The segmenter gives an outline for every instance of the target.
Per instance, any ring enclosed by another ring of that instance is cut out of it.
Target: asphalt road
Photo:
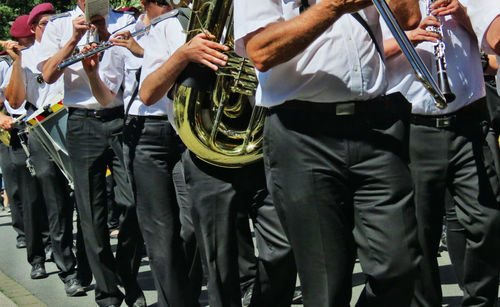
[[[49,274],[48,278],[40,280],[32,280],[29,276],[31,267],[26,261],[26,249],[15,249],[15,233],[10,224],[10,215],[5,212],[0,212],[0,293],[0,306],[76,306],[80,307],[89,306],[97,306],[94,301],[94,293],[92,284],[89,288],[86,296],[70,298],[65,295],[63,283],[59,279],[56,266],[52,262],[46,263],[46,269]],[[461,292],[458,286],[446,252],[442,252],[439,258],[441,271],[444,296],[443,306],[459,306],[461,296]],[[156,295],[147,257],[142,260],[139,276],[139,282],[146,296],[148,306],[156,306]],[[353,291],[352,305],[353,307],[363,287],[364,277],[361,272],[359,264],[356,264],[353,279]],[[201,300],[206,305],[207,295],[204,287]],[[116,239],[111,239],[112,246],[116,246]],[[300,303],[292,306],[302,306]]]

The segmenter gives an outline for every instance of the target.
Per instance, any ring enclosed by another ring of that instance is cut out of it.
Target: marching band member
[[[48,213],[49,229],[52,245],[54,262],[60,270],[59,276],[65,284],[65,291],[68,296],[78,296],[86,293],[77,278],[76,259],[73,253],[73,229],[72,225],[73,217],[73,203],[70,197],[68,187],[64,176],[42,147],[41,142],[31,133],[28,137],[28,143],[38,182],[46,205],[47,211],[40,214],[33,213],[32,216],[40,216]],[[30,47],[17,52],[13,49],[8,49],[14,61],[10,71],[10,80],[6,89],[6,96],[11,106],[15,108],[20,107],[25,100],[30,102],[37,108],[41,108],[52,101],[51,96],[58,95],[63,91],[62,78],[53,84],[46,84],[43,80],[41,73],[37,68],[37,57],[43,32],[51,16],[55,14],[55,10],[51,3],[43,3],[34,7],[30,13],[27,22],[35,36],[35,44]]]
[[[210,306],[241,306],[241,295],[239,277],[236,221],[239,210],[253,219],[256,241],[259,253],[258,260],[258,271],[251,301],[255,306],[289,306],[294,292],[296,275],[292,253],[265,185],[264,169],[262,162],[234,169],[218,167],[203,161],[188,150],[182,156],[185,177],[189,194],[193,202],[193,215],[197,217],[195,221],[196,237],[204,261],[208,271],[208,290]],[[200,63],[216,70],[219,65],[226,65],[227,56],[221,52],[229,49],[225,46],[211,41],[210,34],[201,33],[185,44],[186,35],[178,19],[171,18],[157,24],[151,31],[147,40],[141,77],[140,98],[146,106],[172,108],[172,101],[166,95],[179,75],[190,62]],[[172,113],[168,113],[168,119],[174,125]]]
[[[114,44],[125,48],[115,47],[107,50],[104,54],[100,65],[98,56],[84,60],[84,67],[88,75],[93,94],[104,107],[112,101],[123,86],[126,115],[124,134],[124,149],[125,159],[132,178],[140,228],[144,237],[157,292],[159,306],[196,306],[201,289],[201,265],[196,246],[191,218],[189,201],[176,201],[176,191],[185,190],[180,158],[185,147],[168,121],[168,106],[166,100],[151,106],[144,105],[137,94],[138,86],[137,74],[143,62],[144,44],[149,38],[147,32],[134,38],[129,33],[140,31],[151,25],[151,21],[160,20],[170,15],[163,15],[172,9],[165,0],[140,0],[147,13],[140,16],[137,22],[130,31],[120,32],[111,40]],[[171,32],[173,42],[182,42],[182,33]],[[168,21],[157,21],[161,23]]]
[[[145,306],[143,295],[137,281],[137,268],[140,262],[142,241],[136,220],[130,183],[124,167],[121,137],[123,122],[123,103],[121,95],[106,107],[101,107],[90,91],[88,79],[81,63],[77,63],[58,72],[57,67],[63,60],[71,56],[76,48],[83,48],[91,27],[96,27],[100,40],[108,40],[111,32],[135,22],[132,15],[110,11],[108,17],[92,16],[92,26],[86,24],[84,16],[85,0],[79,0],[74,10],[54,16],[46,27],[41,44],[39,62],[39,68],[43,67],[43,79],[51,84],[61,77],[64,77],[64,104],[69,107],[69,113],[66,140],[72,166],[75,189],[75,198],[80,217],[86,252],[91,269],[96,281],[95,298],[98,306],[119,306],[124,298],[117,285],[122,282],[126,293],[125,300],[128,305]],[[105,174],[108,165],[112,167],[113,176],[117,183],[117,199],[126,207],[118,236],[117,256],[115,260],[112,252],[106,223],[107,219]]]
[[[11,165],[3,165],[8,173],[10,168],[15,167],[13,171],[13,175],[6,174],[6,180],[7,188],[12,195],[8,198],[14,200],[18,199],[22,202],[24,232],[25,232],[28,262],[32,265],[30,276],[33,279],[39,279],[48,277],[44,264],[46,260],[46,256],[45,247],[48,243],[48,224],[46,210],[40,188],[36,179],[28,170],[28,163],[27,156],[21,144],[23,141],[18,134],[19,129],[12,127],[13,119],[8,119],[2,123],[2,129],[11,129],[11,146],[2,152],[2,163],[7,163]],[[11,28],[11,35],[19,41],[8,41],[5,47],[12,59],[16,59],[16,55],[12,50],[14,49],[19,50],[31,47],[33,45],[35,37],[28,25],[27,21],[29,17],[28,15],[22,15],[15,20]],[[27,114],[27,103],[24,103],[17,108],[12,108],[8,102],[5,106],[9,114],[14,118]],[[5,91],[9,82],[8,76],[3,76],[5,77],[1,86],[1,91]]]
[[[19,194],[18,185],[16,179],[16,168],[14,164],[10,162],[9,155],[9,150],[7,145],[2,143],[0,146],[0,166],[2,169],[2,174],[9,204],[11,210],[12,228],[17,232],[16,241],[16,248],[26,248],[26,241],[24,229],[23,214],[23,206]],[[2,84],[13,60],[7,55],[2,55],[0,58],[0,84]],[[13,120],[11,116],[7,115],[0,111],[0,128],[6,131],[8,131],[11,136],[11,132]],[[1,100],[3,101],[2,108],[6,111],[8,103],[5,99],[3,91],[0,91]]]
[[[413,283],[418,261],[412,184],[407,162],[406,126],[410,106],[400,95],[384,96],[386,88],[385,71],[381,49],[379,17],[371,1],[358,0],[350,1],[326,0],[321,1],[235,0],[235,48],[238,53],[251,59],[258,71],[259,85],[256,96],[257,104],[269,108],[264,130],[264,159],[269,188],[293,249],[301,282],[305,306],[349,306],[351,296],[351,279],[356,251],[363,271],[367,276],[367,282],[356,306],[409,306],[413,292]],[[417,0],[387,1],[405,29],[416,26],[420,18]]]
[[[491,256],[500,253],[500,244],[498,240],[500,233],[500,185],[494,162],[499,149],[496,141],[492,150],[487,139],[496,140],[495,134],[489,127],[482,67],[477,40],[465,7],[468,4],[475,5],[474,1],[440,0],[434,2],[420,1],[421,13],[425,15],[430,7],[430,15],[422,20],[418,29],[410,32],[409,37],[415,43],[428,67],[436,72],[435,42],[441,38],[445,44],[445,58],[447,65],[447,74],[451,90],[457,98],[442,110],[436,107],[432,96],[416,78],[410,66],[393,39],[384,41],[384,48],[388,57],[387,64],[389,74],[390,92],[402,92],[412,104],[412,113],[410,131],[410,167],[414,183],[418,236],[423,255],[415,289],[415,304],[419,306],[441,306],[442,295],[437,256],[442,230],[442,218],[445,208],[445,195],[447,188],[452,196],[458,222],[465,230],[466,244],[461,249],[452,245],[449,251],[453,261],[455,255],[464,254],[463,260],[453,263],[464,292],[461,306],[494,306],[497,300],[500,258]],[[443,36],[425,29],[429,26],[439,27],[443,25]]]

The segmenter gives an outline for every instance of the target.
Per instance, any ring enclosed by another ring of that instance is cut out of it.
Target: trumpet
[[[438,108],[443,109],[447,107],[447,99],[441,89],[436,82],[418,54],[391,11],[385,0],[373,0],[373,2],[380,15],[384,20],[400,47],[403,53],[407,58],[416,75],[417,79],[420,81],[433,97],[435,101],[435,104]]]
[[[440,35],[441,39],[438,40],[434,45],[434,52],[436,61],[438,81],[439,86],[443,93],[448,103],[454,101],[456,97],[454,93],[451,91],[447,74],[447,66],[445,56],[445,52],[446,46],[443,40],[442,40],[444,32],[443,31],[443,26],[441,25],[440,27],[432,26],[427,27],[427,31],[433,32]],[[427,0],[427,16],[431,15],[432,9],[429,7],[437,0]]]

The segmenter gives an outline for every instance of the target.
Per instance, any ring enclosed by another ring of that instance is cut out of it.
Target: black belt
[[[375,114],[394,113],[409,114],[411,106],[403,96],[399,93],[395,93],[390,95],[378,97],[370,100],[362,101],[335,102],[329,103],[324,103],[295,100],[286,101],[285,103],[271,108],[271,110],[296,110],[308,112],[326,113],[330,115],[342,117],[347,116],[354,116],[363,115],[372,116]]]
[[[148,116],[142,115],[133,115],[129,114],[128,117],[139,119],[152,120],[159,120],[163,121],[168,120],[168,116],[164,116],[146,115]]]
[[[69,115],[73,114],[81,116],[93,118],[108,121],[106,120],[111,120],[119,118],[123,118],[124,112],[123,106],[113,107],[115,108],[103,109],[89,109],[79,108],[69,107]]]
[[[411,123],[417,125],[422,125],[437,128],[453,128],[457,126],[467,124],[471,124],[483,121],[488,120],[487,108],[485,98],[482,98],[462,108],[455,112],[447,114],[431,116],[414,114],[411,115]]]

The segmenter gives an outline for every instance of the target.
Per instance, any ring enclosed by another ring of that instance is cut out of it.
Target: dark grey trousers
[[[63,282],[76,278],[76,259],[72,251],[73,243],[73,229],[72,225],[73,217],[73,201],[70,197],[70,193],[66,178],[45,151],[39,141],[33,135],[29,135],[28,142],[32,160],[36,173],[36,177],[42,193],[46,206],[49,225],[49,230],[54,260],[60,271],[59,276]]]
[[[125,288],[127,301],[133,301],[142,292],[137,282],[137,275],[141,257],[142,238],[138,226],[131,186],[124,166],[122,142],[123,117],[102,119],[92,117],[83,110],[70,108],[68,120],[67,139],[67,146],[71,159],[74,176],[76,204],[79,212],[86,253],[91,269],[96,281],[96,301],[99,306],[107,306],[111,304],[120,304],[123,298],[123,293],[118,289],[119,279]],[[118,189],[114,191],[117,202],[125,207],[120,226],[116,256],[116,261],[111,249],[107,224],[107,207],[105,174],[107,166],[111,166]]]
[[[158,305],[163,307],[170,306],[197,306],[199,294],[201,290],[201,265],[197,250],[190,210],[189,196],[184,188],[184,180],[180,163],[181,154],[185,148],[173,129],[166,119],[137,116],[128,116],[124,130],[124,153],[131,176],[137,205],[137,213],[141,230],[144,238],[156,289],[158,293]]]
[[[413,291],[414,279],[418,261],[418,251],[412,183],[407,163],[407,125],[403,117],[405,111],[409,116],[409,108],[403,102],[395,101],[394,106],[384,104],[354,115],[337,116],[335,105],[303,102],[293,105],[294,101],[272,109],[265,122],[264,157],[269,188],[293,249],[301,282],[304,305],[313,307],[328,306],[350,306],[353,265],[357,254],[363,271],[367,276],[367,282],[356,306],[409,306]]]
[[[444,209],[446,188],[450,191],[458,220],[465,230],[466,240],[463,267],[457,269],[457,273],[463,272],[464,296],[462,306],[492,306],[496,304],[498,289],[498,279],[500,268],[500,243],[498,239],[500,234],[500,198],[499,181],[495,168],[495,157],[498,153],[497,137],[489,127],[486,114],[482,119],[475,115],[470,117],[463,113],[458,123],[446,128],[437,128],[419,124],[412,124],[410,132],[410,153],[412,174],[415,185],[415,199],[420,243],[423,253],[416,290],[416,306],[437,306],[441,304],[442,297],[438,266],[436,256],[442,229],[442,216]],[[489,139],[493,140],[495,149],[487,143]]]
[[[253,220],[256,242],[259,255],[258,259],[257,276],[253,291],[252,302],[253,306],[289,306],[295,289],[296,273],[292,251],[283,230],[270,196],[267,191],[263,163],[259,162],[242,168],[232,169],[213,166],[199,159],[187,150],[183,156],[183,161],[187,186],[193,201],[193,210],[199,218],[199,225],[196,229],[198,242],[208,270],[208,282],[209,304],[214,307],[229,306],[241,306],[241,297],[238,258],[238,235],[237,226],[238,212],[243,212]]]

